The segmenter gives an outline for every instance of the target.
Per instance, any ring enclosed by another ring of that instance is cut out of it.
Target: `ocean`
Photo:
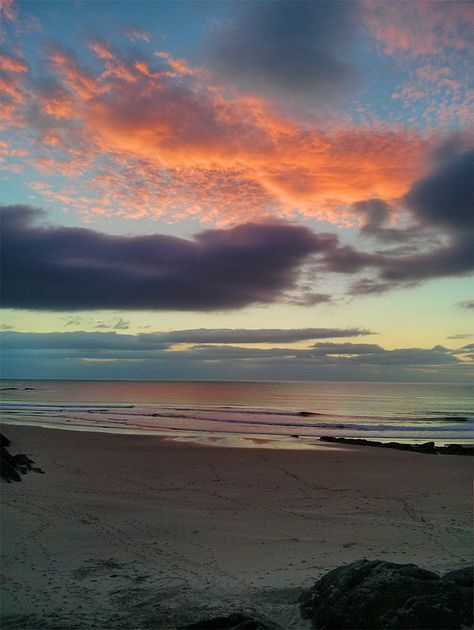
[[[438,444],[473,443],[474,413],[473,387],[467,385],[444,384],[343,382],[220,382],[190,381],[65,381],[55,380],[34,381],[4,380],[0,388],[0,407],[2,423],[102,432],[173,435],[180,438],[234,445],[249,445],[250,438],[257,444],[264,444],[266,439],[281,446],[310,446],[321,436],[331,436],[418,442],[434,441]]]

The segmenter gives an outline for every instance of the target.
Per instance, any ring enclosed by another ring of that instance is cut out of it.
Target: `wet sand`
[[[306,628],[295,602],[299,591],[312,585],[325,572],[344,563],[363,558],[415,563],[440,573],[466,565],[471,560],[472,518],[471,504],[472,458],[328,444],[316,450],[275,450],[267,448],[230,448],[145,436],[76,432],[5,425],[2,430],[11,440],[10,453],[27,453],[47,474],[28,473],[20,483],[2,483],[1,589],[3,628],[177,628],[209,616],[238,611],[258,617],[281,628]]]

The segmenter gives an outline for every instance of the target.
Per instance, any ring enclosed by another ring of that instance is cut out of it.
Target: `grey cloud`
[[[171,345],[180,343],[197,344],[216,344],[237,343],[241,344],[268,343],[288,343],[325,338],[337,338],[370,335],[375,333],[365,329],[355,328],[340,329],[336,328],[305,328],[301,329],[198,329],[180,330],[164,332],[131,334],[119,334],[115,332],[92,332],[34,333],[12,332],[1,335],[2,348],[29,349],[62,349],[66,350],[79,349],[135,350],[151,350],[167,348]]]
[[[320,353],[328,355],[336,354],[355,355],[375,354],[387,352],[377,344],[365,344],[343,343],[332,343],[328,342],[324,343],[319,342],[311,346]]]
[[[328,102],[352,83],[356,74],[351,55],[358,17],[359,6],[357,1],[330,2],[319,0],[306,1],[302,0],[272,0],[263,2],[239,2],[234,4],[235,11],[229,22],[219,27],[207,47],[208,61],[216,73],[224,80],[233,82],[246,89],[284,97],[311,95],[313,100]]]
[[[381,227],[387,224],[390,218],[390,207],[388,203],[381,199],[373,198],[372,199],[362,200],[354,204],[353,208],[357,214],[361,214],[365,220],[361,231],[371,234],[374,231],[378,231]]]
[[[357,328],[340,329],[322,328],[303,328],[301,329],[196,329],[141,335],[142,338],[161,339],[173,343],[287,343],[320,338],[326,338],[349,337],[375,334],[369,330]]]
[[[458,305],[459,307],[467,309],[474,309],[474,300],[467,300],[465,301],[459,302]]]
[[[285,223],[249,223],[228,229],[207,230],[198,234],[191,240],[163,235],[129,237],[112,236],[86,229],[36,226],[34,222],[44,214],[28,206],[7,206],[1,212],[3,241],[1,266],[3,306],[46,310],[135,309],[213,310],[239,308],[256,303],[271,303],[281,298],[284,292],[297,286],[300,267],[308,257],[337,244],[337,238],[331,235],[318,235],[306,228]]]
[[[304,289],[299,292],[299,294],[294,296],[290,296],[287,301],[290,304],[307,307],[316,306],[314,305],[321,304],[329,303],[333,302],[331,294],[313,292],[313,291],[308,289]]]
[[[139,335],[119,334],[115,332],[81,332],[47,333],[6,332],[1,335],[1,345],[3,350],[14,349],[18,351],[25,350],[67,350],[111,350],[116,351],[127,350],[159,349],[168,347],[170,343],[162,339],[157,339],[149,335]]]
[[[436,230],[448,242],[421,252],[416,251],[411,255],[393,256],[383,252],[364,256],[352,248],[347,248],[344,264],[349,267],[352,263],[354,269],[371,268],[377,273],[376,277],[359,279],[352,286],[352,294],[375,294],[401,285],[409,286],[425,280],[447,276],[464,275],[472,271],[473,265],[472,230],[474,201],[473,196],[473,174],[474,152],[470,150],[456,155],[449,154],[448,159],[443,163],[438,163],[428,175],[415,183],[404,197],[404,202],[418,224],[420,231]],[[345,271],[344,265],[339,263],[342,247],[325,253],[325,258],[330,262],[329,267],[336,271]]]
[[[474,152],[473,149],[454,156],[437,167],[425,177],[415,183],[405,196],[405,202],[415,215],[422,223],[435,226],[439,226],[456,233],[462,230],[472,233],[473,224],[474,192],[473,182],[474,178]]]
[[[363,217],[364,222],[360,229],[360,235],[365,236],[373,237],[381,241],[397,243],[415,239],[420,236],[420,226],[415,224],[404,227],[390,227],[389,222],[393,209],[389,203],[382,199],[375,198],[355,202],[352,207],[355,213]]]
[[[1,357],[4,377],[88,378],[129,376],[129,362],[133,361],[135,378],[244,378],[248,376],[268,379],[277,378],[330,378],[356,380],[375,377],[381,380],[406,379],[416,371],[416,375],[437,374],[440,380],[447,374],[442,370],[451,370],[450,375],[463,380],[468,376],[465,372],[467,366],[451,350],[438,346],[430,349],[416,348],[401,348],[389,351],[376,344],[330,343],[319,343],[309,348],[269,348],[239,347],[231,345],[201,344],[191,348],[170,350],[165,344],[149,335],[118,335],[114,333],[48,333],[38,334],[9,332],[0,335],[3,341]],[[473,349],[471,344],[457,352],[465,355]]]

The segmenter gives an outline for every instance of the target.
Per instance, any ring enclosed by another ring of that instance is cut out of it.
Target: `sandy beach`
[[[402,563],[412,562],[440,573],[469,564],[472,532],[471,492],[472,462],[470,457],[442,456],[329,444],[315,450],[293,450],[207,446],[155,437],[41,429],[8,425],[1,430],[12,442],[11,453],[27,453],[46,474],[28,473],[20,483],[2,483],[2,527],[1,550],[3,628],[178,628],[205,618],[236,611],[258,616],[278,628],[307,628],[309,623],[300,619],[297,596],[330,569],[360,558],[381,559]]]

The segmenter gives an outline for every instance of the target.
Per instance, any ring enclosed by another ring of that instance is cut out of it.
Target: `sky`
[[[442,382],[471,383],[474,344],[472,267],[473,203],[473,3],[460,1],[291,1],[1,0],[0,117],[1,318],[2,376],[7,378],[312,380]]]

